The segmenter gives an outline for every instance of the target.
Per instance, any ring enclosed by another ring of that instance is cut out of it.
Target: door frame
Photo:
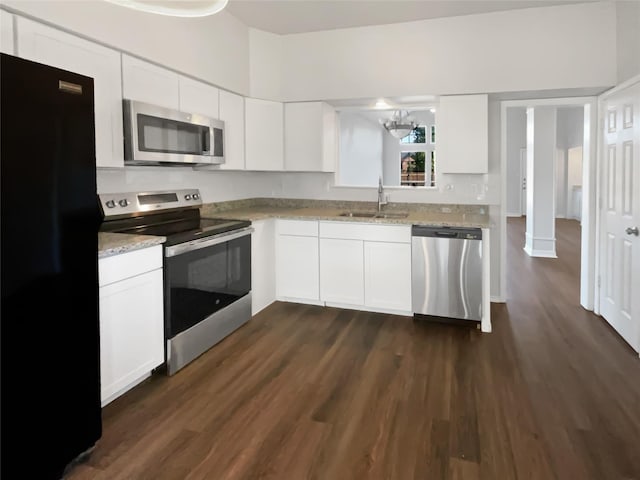
[[[507,180],[506,176],[507,154],[507,108],[515,107],[572,106],[584,106],[585,135],[583,142],[583,186],[581,255],[580,303],[586,310],[594,310],[596,294],[597,262],[597,248],[599,221],[596,200],[599,196],[598,153],[598,147],[600,142],[598,126],[600,119],[600,97],[594,96],[541,99],[507,100],[500,102],[500,110],[501,132],[500,136],[501,176],[500,252],[500,301],[506,301],[506,264],[507,260],[506,249],[507,236],[506,193]],[[586,126],[588,121],[588,131]]]
[[[527,207],[526,198],[527,177],[526,173],[527,149],[522,147],[520,150],[520,185],[519,183],[520,191],[520,210],[521,216],[525,216]]]

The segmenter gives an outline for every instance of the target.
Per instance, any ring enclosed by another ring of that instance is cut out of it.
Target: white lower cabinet
[[[278,220],[276,232],[276,290],[278,299],[297,301],[303,303],[318,303],[320,299],[318,228],[318,221],[300,221]]]
[[[164,362],[164,332],[162,246],[158,245],[147,248],[101,259],[99,265],[101,392],[102,406],[110,402],[149,376],[153,370]]]
[[[319,234],[320,240],[320,284],[321,300],[327,303],[367,310],[411,315],[411,226],[336,222],[320,222]]]
[[[353,305],[364,305],[364,277],[363,244],[362,240],[320,238],[320,271],[321,299],[326,302]]]
[[[276,300],[275,274],[275,220],[269,219],[252,221],[253,232],[252,235],[251,258],[252,310],[252,315],[256,314]]]
[[[322,221],[288,220],[276,220],[276,299],[301,303],[326,304],[341,307],[406,315],[411,315],[411,225],[393,225]]]
[[[411,245],[403,243],[393,243],[364,241],[364,261],[365,305],[374,308],[408,311],[412,310],[411,301]]]

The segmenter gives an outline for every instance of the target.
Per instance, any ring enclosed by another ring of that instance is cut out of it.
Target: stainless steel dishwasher
[[[412,302],[414,317],[428,316],[429,320],[459,323],[464,322],[478,323],[482,316],[482,230],[478,228],[465,228],[412,226]]]

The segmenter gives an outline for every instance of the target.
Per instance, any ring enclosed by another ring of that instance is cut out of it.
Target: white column
[[[531,256],[556,258],[555,237],[555,199],[556,111],[556,107],[536,107],[527,109],[527,207],[525,252]]]

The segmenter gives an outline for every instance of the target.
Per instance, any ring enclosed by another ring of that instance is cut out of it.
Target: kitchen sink
[[[339,215],[345,217],[354,217],[369,218],[373,218],[377,216],[377,212],[344,212]]]
[[[398,219],[402,219],[407,217],[409,213],[399,212],[382,212],[377,214],[376,213],[376,218],[381,218]]]
[[[370,212],[360,211],[362,212],[354,211],[348,211],[340,214],[340,216],[346,217],[361,218],[377,218],[400,219],[408,217],[408,213],[400,212]]]

